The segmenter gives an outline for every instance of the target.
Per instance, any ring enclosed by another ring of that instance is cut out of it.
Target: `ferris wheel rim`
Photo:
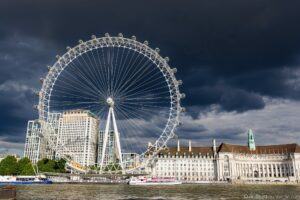
[[[175,129],[179,123],[179,116],[182,111],[180,104],[180,102],[182,95],[179,90],[180,81],[177,81],[175,75],[176,69],[172,69],[168,64],[168,58],[164,58],[159,54],[159,50],[150,48],[147,42],[142,43],[137,41],[135,37],[129,38],[125,38],[121,35],[117,36],[110,36],[107,34],[103,37],[98,37],[93,36],[91,39],[84,42],[80,40],[78,45],[72,48],[67,47],[67,52],[61,56],[57,56],[57,61],[50,67],[47,75],[43,82],[42,88],[39,94],[39,103],[38,107],[39,115],[39,119],[48,123],[48,115],[50,112],[49,104],[52,90],[55,85],[57,79],[69,64],[79,57],[88,52],[98,49],[108,47],[112,47],[125,48],[136,52],[148,58],[163,74],[168,85],[170,96],[171,105],[167,122],[162,132],[155,142],[153,146],[156,149],[151,153],[154,153],[158,151],[166,145],[169,139],[173,137]],[[149,151],[147,150],[139,155],[144,155]]]

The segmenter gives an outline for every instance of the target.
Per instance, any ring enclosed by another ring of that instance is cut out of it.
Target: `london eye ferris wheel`
[[[104,37],[92,36],[91,40],[85,41],[80,40],[78,45],[72,48],[67,47],[67,52],[61,56],[57,56],[57,60],[54,65],[50,67],[47,76],[42,80],[43,84],[39,94],[39,119],[44,123],[43,134],[47,140],[51,140],[51,134],[53,130],[50,113],[61,113],[68,110],[81,109],[88,110],[99,119],[99,129],[102,133],[102,160],[98,161],[99,166],[104,169],[104,156],[109,140],[110,131],[113,130],[116,144],[116,154],[122,168],[125,162],[122,158],[123,153],[136,153],[143,164],[144,155],[153,155],[166,146],[168,140],[174,136],[174,132],[179,122],[179,116],[183,109],[180,104],[181,99],[186,96],[178,91],[182,81],[175,78],[176,68],[171,68],[168,63],[169,59],[160,57],[158,48],[153,49],[148,46],[148,42],[138,42],[134,36],[126,38],[121,34],[114,37],[106,33]],[[70,154],[59,156],[67,159],[70,164],[75,159]],[[51,148],[57,148],[53,141],[49,141]],[[147,144],[151,142],[151,149]],[[77,168],[72,163],[71,167]]]

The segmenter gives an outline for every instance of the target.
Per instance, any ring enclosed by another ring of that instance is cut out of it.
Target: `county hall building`
[[[249,129],[248,134],[248,145],[239,145],[223,143],[217,147],[214,139],[211,147],[192,147],[191,142],[189,142],[189,147],[181,147],[178,140],[178,147],[171,147],[164,150],[160,151],[151,168],[146,169],[153,175],[151,176],[164,177],[174,177],[185,182],[229,181],[234,182],[299,182],[300,170],[300,146],[297,144],[290,144],[257,146],[255,145],[253,132]]]

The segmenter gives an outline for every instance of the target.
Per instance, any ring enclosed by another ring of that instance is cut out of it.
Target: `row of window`
[[[216,175],[212,172],[190,172],[192,173],[188,172],[159,172],[155,175],[161,177],[168,177],[173,176],[171,177],[186,176],[207,177],[213,177]]]

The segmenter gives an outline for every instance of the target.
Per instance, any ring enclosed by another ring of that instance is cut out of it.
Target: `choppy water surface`
[[[17,199],[79,199],[92,199],[111,200],[120,199],[118,200],[141,199],[162,200],[167,199],[174,200],[197,199],[262,199],[300,199],[300,185],[296,186],[297,185],[197,185],[163,186],[132,186],[120,184],[118,185],[90,185],[55,184],[51,185],[42,185],[18,186],[17,190]]]

